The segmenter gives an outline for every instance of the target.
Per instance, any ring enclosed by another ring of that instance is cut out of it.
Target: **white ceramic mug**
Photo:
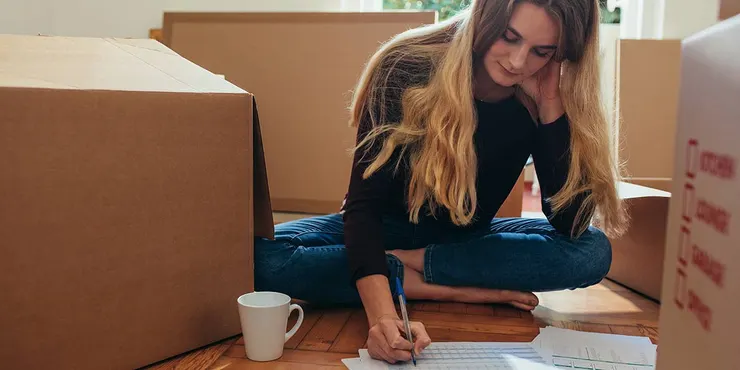
[[[304,314],[303,310],[298,304],[290,304],[291,298],[285,294],[274,292],[252,292],[241,296],[237,299],[243,337],[245,344],[245,352],[248,359],[255,361],[270,361],[278,359],[282,356],[285,343],[295,334],[303,322]],[[299,315],[296,323],[290,331],[286,332],[288,318],[293,310],[297,310]]]

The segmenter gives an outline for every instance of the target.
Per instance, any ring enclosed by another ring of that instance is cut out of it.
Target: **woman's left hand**
[[[551,123],[561,116],[564,112],[560,95],[560,89],[561,63],[551,59],[542,69],[520,84],[525,93],[531,97],[536,103],[540,118],[542,123]]]

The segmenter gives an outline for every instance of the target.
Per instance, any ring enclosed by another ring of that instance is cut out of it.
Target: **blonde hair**
[[[467,225],[473,221],[477,202],[476,185],[477,159],[473,143],[477,122],[473,92],[473,65],[504,32],[517,0],[476,0],[466,9],[447,21],[410,30],[397,36],[382,46],[370,60],[357,84],[351,107],[351,126],[358,126],[363,120],[370,121],[371,129],[354,148],[373,147],[375,140],[382,140],[382,145],[363,174],[366,179],[387,163],[398,149],[408,154],[411,176],[408,183],[408,204],[410,221],[416,223],[425,203],[433,214],[438,207],[446,207],[454,224]],[[625,227],[626,217],[616,190],[619,173],[611,133],[600,99],[598,40],[599,14],[598,0],[528,0],[546,8],[561,24],[561,35],[557,58],[564,59],[561,92],[564,108],[570,122],[571,140],[570,147],[571,159],[567,181],[560,191],[548,200],[553,213],[559,212],[578,196],[584,197],[571,233],[574,237],[585,231],[592,216],[597,212],[606,234],[619,235]],[[400,97],[400,122],[393,122],[390,108],[394,103],[390,97],[394,92]],[[519,91],[516,95],[529,107],[523,92]]]

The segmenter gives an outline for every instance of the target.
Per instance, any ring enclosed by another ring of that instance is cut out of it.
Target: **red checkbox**
[[[694,139],[690,139],[688,143],[686,151],[686,176],[692,179],[696,177],[697,168],[699,161],[699,156],[698,141]]]
[[[678,307],[683,310],[685,306],[685,304],[687,297],[687,277],[685,272],[681,268],[677,268],[677,272],[675,289],[674,293],[675,297],[675,302]]]
[[[678,261],[685,267],[687,266],[687,262],[689,258],[691,252],[690,245],[691,238],[690,231],[686,226],[682,226],[680,236],[679,234],[678,249]]]
[[[695,189],[693,185],[688,182],[685,186],[683,194],[683,204],[682,208],[683,212],[683,220],[690,223],[692,219],[695,207]]]

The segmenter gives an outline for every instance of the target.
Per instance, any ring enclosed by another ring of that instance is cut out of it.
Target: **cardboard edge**
[[[161,39],[160,42],[167,47],[171,49],[172,41],[172,30],[175,22],[176,14],[167,12],[164,12],[163,17],[163,25],[161,29],[160,34]]]
[[[725,0],[720,2],[720,5],[718,13],[718,20],[722,21],[730,19],[740,15],[740,2],[732,2]]]
[[[261,238],[274,239],[274,221],[269,187],[269,183],[261,132],[259,117],[256,99],[254,95],[250,94],[252,98],[251,111],[252,109],[253,161],[253,209],[254,235]]]
[[[208,23],[212,22],[229,23],[239,23],[243,22],[260,23],[276,22],[281,23],[346,23],[371,22],[375,23],[398,22],[417,22],[420,26],[428,24],[434,24],[438,22],[438,13],[434,11],[392,11],[370,12],[192,12],[164,11],[163,16],[163,25],[161,31],[161,39],[163,44],[171,48],[172,43],[173,31],[175,23]]]
[[[222,22],[226,23],[241,22],[266,23],[270,22],[293,23],[342,23],[371,22],[375,23],[398,22],[437,22],[438,16],[436,11],[389,11],[367,12],[208,12],[164,11],[165,28],[176,22],[196,23],[201,22]]]

